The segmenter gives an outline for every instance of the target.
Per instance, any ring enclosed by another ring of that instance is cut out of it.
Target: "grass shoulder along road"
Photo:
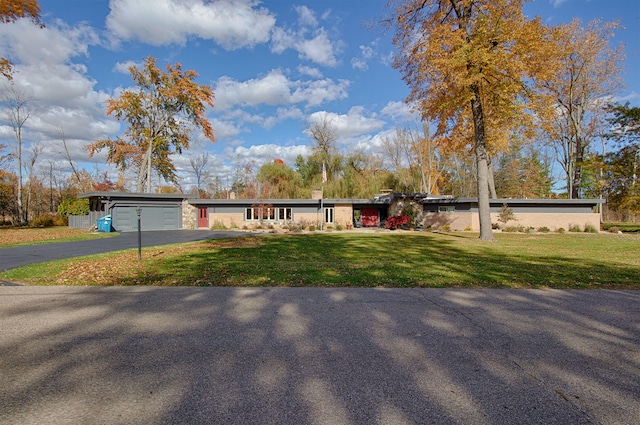
[[[4,228],[0,229],[0,248],[60,242],[67,242],[109,237],[117,235],[119,233],[110,233],[92,232],[86,229],[75,229],[64,226],[57,226],[51,227],[36,228],[38,227]]]
[[[493,243],[480,241],[477,234],[462,232],[437,233],[425,232],[363,233],[336,232],[317,234],[248,236],[243,238],[204,241],[142,249],[142,260],[137,260],[137,249],[28,266],[1,273],[0,279],[34,285],[122,285],[211,286],[431,287],[599,288],[616,289],[640,289],[640,237],[636,235],[582,234],[496,234],[497,241]]]

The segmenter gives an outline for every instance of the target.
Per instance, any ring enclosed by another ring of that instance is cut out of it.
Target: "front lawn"
[[[143,249],[141,262],[137,258],[137,250],[133,250],[23,267],[0,274],[0,279],[31,284],[57,285],[169,285],[228,286],[306,286],[431,287],[618,288],[633,289],[640,288],[640,237],[632,235],[594,234],[496,234],[497,242],[489,243],[480,241],[477,234],[462,232],[441,233],[419,232],[375,233],[345,233],[255,236],[172,245]]]
[[[118,233],[101,233],[91,232],[85,229],[75,229],[64,226],[58,226],[54,227],[45,227],[41,228],[33,227],[24,227],[0,228],[0,248],[24,245],[30,245],[57,242],[64,242],[91,239],[107,237],[115,235]]]

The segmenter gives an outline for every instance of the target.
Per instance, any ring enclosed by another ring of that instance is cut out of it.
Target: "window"
[[[292,208],[284,208],[262,207],[253,207],[245,209],[245,221],[256,221],[260,220],[277,221],[290,221],[293,217]]]
[[[438,208],[438,212],[441,213],[455,212],[455,207],[453,206],[439,206]]]
[[[325,223],[334,223],[334,208],[325,208],[324,211],[324,217]]]
[[[292,209],[290,208],[278,208],[278,220],[281,221],[287,221],[292,220]]]
[[[258,220],[259,218],[259,213],[258,208],[246,208],[245,211],[245,220],[247,221],[251,221]]]

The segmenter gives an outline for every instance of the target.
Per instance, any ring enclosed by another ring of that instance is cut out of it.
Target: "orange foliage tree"
[[[557,63],[553,68],[557,71],[538,81],[542,108],[537,115],[546,139],[555,150],[557,159],[565,173],[568,198],[579,198],[583,179],[583,165],[586,151],[593,140],[604,134],[606,123],[605,118],[608,101],[618,93],[623,84],[620,78],[624,53],[623,46],[610,46],[610,42],[619,26],[617,23],[603,23],[597,20],[583,27],[580,20],[574,19],[570,23],[557,26],[551,30],[551,37],[556,46],[554,50],[554,58]]]
[[[118,99],[108,99],[107,104],[107,115],[113,115],[120,121],[126,121],[127,128],[123,135],[113,140],[109,139],[98,140],[88,146],[90,157],[104,149],[108,150],[107,161],[116,164],[122,171],[132,165],[138,169],[136,192],[143,192],[146,182],[146,192],[151,193],[151,170],[156,170],[166,181],[177,184],[176,170],[169,156],[189,148],[189,135],[195,129],[199,129],[208,140],[215,141],[212,127],[205,115],[207,105],[213,107],[214,93],[207,84],[198,84],[194,80],[198,75],[195,71],[182,69],[180,64],[166,65],[166,71],[160,70],[156,65],[156,59],[149,56],[141,70],[134,66],[128,68],[137,88],[123,91]]]
[[[21,18],[30,17],[34,23],[41,25],[39,20],[40,12],[40,7],[37,0],[0,0],[0,23],[6,23],[15,22],[16,20]],[[12,63],[7,59],[0,56],[0,74],[11,81],[12,78]]]
[[[549,53],[550,45],[545,39],[544,27],[539,19],[529,20],[522,13],[523,0],[391,0],[391,18],[385,22],[395,29],[394,43],[399,49],[393,65],[401,71],[410,89],[407,101],[415,104],[425,120],[433,120],[437,125],[437,136],[456,150],[467,150],[475,155],[481,240],[492,240],[489,194],[489,155],[506,147],[509,133],[527,123],[524,100],[528,94],[526,83],[535,73],[553,72],[541,64]]]

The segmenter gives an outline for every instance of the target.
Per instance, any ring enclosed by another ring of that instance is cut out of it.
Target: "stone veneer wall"
[[[186,200],[182,200],[182,229],[196,229],[197,225],[197,207],[191,204]]]

